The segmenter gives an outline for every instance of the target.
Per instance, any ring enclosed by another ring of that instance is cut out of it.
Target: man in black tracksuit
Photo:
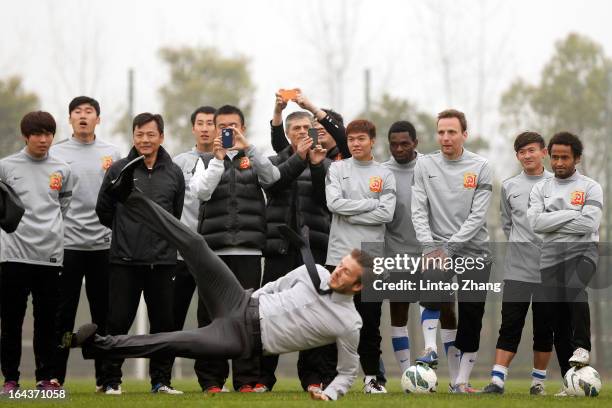
[[[129,215],[124,207],[105,192],[106,188],[128,162],[142,155],[146,156],[143,162],[134,172],[134,185],[148,197],[179,219],[182,211],[185,191],[184,177],[180,168],[161,145],[163,141],[163,121],[160,115],[144,113],[135,117],[133,123],[133,136],[134,146],[127,157],[115,162],[107,171],[100,190],[96,210],[101,223],[112,229],[112,239],[110,251],[109,307],[107,325],[107,332],[113,335],[126,334],[134,320],[142,292],[146,301],[151,333],[170,331],[174,330],[173,313],[174,274],[177,250],[141,223],[137,222]],[[170,386],[172,358],[151,359],[149,370],[153,392],[172,394],[180,393]],[[122,360],[114,360],[103,363],[104,391],[108,394],[121,394]]]
[[[261,279],[261,257],[266,241],[265,203],[262,186],[271,185],[280,178],[280,171],[246,139],[243,113],[238,108],[227,105],[216,110],[214,118],[217,135],[213,144],[213,154],[207,153],[198,163],[194,174],[189,183],[191,191],[202,201],[199,216],[198,232],[203,235],[208,245],[228,265],[244,289],[259,289]],[[242,392],[263,392],[269,390],[260,380],[259,358],[233,359],[233,388]],[[229,367],[226,360],[209,360],[203,364],[199,374],[200,385],[208,392],[219,392],[229,374]],[[232,129],[234,145],[230,148],[222,148],[221,133],[224,129]]]

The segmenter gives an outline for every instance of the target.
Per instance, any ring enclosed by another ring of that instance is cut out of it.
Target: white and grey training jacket
[[[71,204],[64,218],[65,228],[65,249],[86,251],[110,249],[111,230],[101,224],[95,210],[98,194],[106,171],[113,163],[121,158],[119,150],[115,145],[106,142],[96,137],[91,143],[85,143],[72,136],[53,145],[50,150],[51,155],[64,161],[70,165],[74,184]]]
[[[50,155],[40,159],[30,156],[25,148],[16,153],[0,160],[0,178],[13,188],[24,204],[25,212],[15,232],[9,234],[4,231],[0,232],[0,262],[13,262],[55,266],[62,266],[64,246],[64,232],[63,215],[67,211],[71,201],[73,185],[70,167],[67,163]]]
[[[443,246],[449,256],[478,257],[490,257],[489,238],[486,219],[492,196],[493,173],[488,160],[465,149],[457,160],[447,160],[440,151],[424,155],[417,160],[414,173],[415,180],[412,195],[412,216],[417,238],[422,245],[425,254]]]
[[[599,183],[581,174],[576,170],[573,175],[565,179],[555,177],[541,181],[534,186],[530,195],[529,209],[527,215],[533,231],[539,235],[543,241],[540,268],[547,268],[578,256],[587,256],[596,263],[598,259],[597,243],[599,239],[599,229],[603,207],[603,191]]]
[[[552,173],[545,169],[541,175],[527,175],[524,171],[504,181],[501,188],[501,199],[500,203],[502,227],[508,241],[504,263],[504,279],[526,282],[537,283],[541,282],[541,275],[539,271],[539,265],[541,253],[541,238],[533,232],[527,216],[530,194],[534,185],[543,180],[553,177]]]
[[[327,206],[332,215],[326,264],[334,266],[339,264],[341,259],[355,249],[361,249],[363,243],[384,243],[385,231],[385,224],[392,220],[396,204],[396,184],[394,175],[388,168],[373,160],[365,161],[360,161],[353,158],[349,158],[331,163],[326,178],[326,198]]]

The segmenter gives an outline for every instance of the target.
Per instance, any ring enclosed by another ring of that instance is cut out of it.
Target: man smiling
[[[101,187],[96,208],[101,223],[113,230],[110,254],[109,306],[107,328],[109,334],[126,334],[133,323],[142,292],[146,301],[151,333],[173,331],[173,308],[174,276],[177,252],[165,239],[155,234],[143,223],[135,221],[124,206],[114,197],[105,192],[106,188],[128,162],[142,155],[144,159],[134,171],[136,186],[146,195],[178,219],[182,213],[185,190],[185,184],[183,174],[179,166],[172,162],[171,157],[161,145],[164,140],[164,129],[162,116],[144,112],[133,119],[133,146],[128,156],[114,163],[107,172]],[[173,394],[181,393],[170,386],[172,359],[152,358],[149,369],[151,378],[152,392]],[[108,394],[121,394],[122,360],[113,360],[104,363],[104,391]]]

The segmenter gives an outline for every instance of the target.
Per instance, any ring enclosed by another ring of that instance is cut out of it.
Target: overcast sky
[[[500,93],[518,76],[535,82],[544,64],[551,56],[555,42],[573,31],[589,36],[602,45],[608,55],[612,55],[612,2],[603,0],[570,1],[504,0],[440,1],[351,0],[301,1],[262,0],[188,1],[131,1],[22,0],[4,2],[0,18],[0,79],[12,74],[22,75],[26,88],[41,96],[43,107],[63,122],[59,140],[70,134],[66,122],[68,100],[79,94],[93,95],[101,102],[103,113],[99,135],[107,135],[126,106],[127,69],[135,69],[135,112],[160,110],[159,87],[167,80],[168,72],[159,59],[157,51],[162,46],[216,46],[223,55],[244,54],[251,58],[251,70],[257,90],[254,110],[247,122],[250,136],[268,150],[268,128],[274,91],[280,87],[301,87],[319,106],[332,106],[350,119],[364,109],[364,70],[369,67],[372,77],[371,92],[374,102],[384,92],[413,101],[422,109],[433,114],[450,106],[465,110],[473,133],[484,135],[495,146],[510,146],[499,132],[498,104]],[[329,90],[330,78],[326,53],[330,50],[336,50],[332,65],[345,66],[343,81],[333,84],[343,90],[335,99]]]

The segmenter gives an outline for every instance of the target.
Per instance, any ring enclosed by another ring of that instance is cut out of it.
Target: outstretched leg
[[[88,359],[97,358],[110,358],[115,359],[132,358],[181,357],[194,359],[211,358],[233,359],[241,356],[244,351],[244,335],[238,322],[234,319],[218,319],[205,327],[187,331],[180,331],[143,335],[94,336],[93,341],[83,344],[83,356]]]
[[[202,236],[192,231],[186,226],[161,207],[140,192],[132,192],[124,204],[130,211],[130,216],[139,221],[171,243],[181,254],[196,282],[200,296],[208,311],[211,319],[226,316],[238,308],[242,301],[246,299],[244,290],[232,272],[227,266],[209,247]]]

